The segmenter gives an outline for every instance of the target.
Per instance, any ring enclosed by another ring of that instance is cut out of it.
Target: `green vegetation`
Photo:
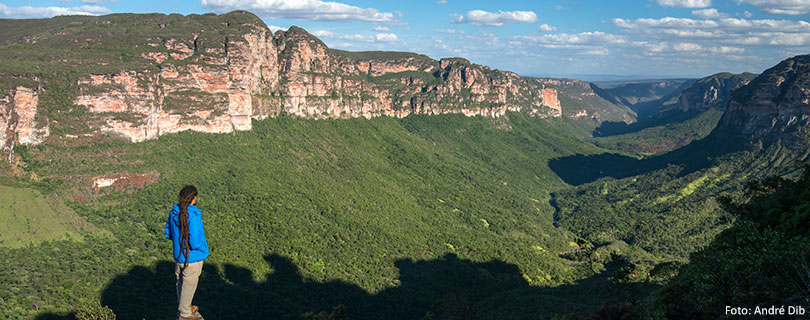
[[[0,246],[15,248],[25,247],[31,244],[37,244],[44,241],[65,239],[70,240],[82,240],[82,233],[99,233],[99,229],[85,222],[55,197],[45,197],[39,191],[27,188],[19,188],[0,185],[0,218],[3,222],[0,226]]]
[[[810,253],[810,235],[807,226],[810,221],[810,171],[806,167],[802,177],[796,181],[778,177],[773,177],[747,184],[744,195],[734,202],[731,197],[720,198],[724,207],[735,219],[734,225],[716,237],[709,246],[691,256],[691,263],[683,268],[677,278],[661,291],[658,297],[669,318],[715,319],[724,314],[726,306],[750,308],[752,314],[757,307],[784,306],[786,315],[788,306],[809,306],[807,280],[810,275],[808,251]],[[726,319],[736,318],[727,314]]]
[[[435,65],[439,62],[425,55],[408,52],[386,51],[361,51],[357,52],[353,51],[347,51],[336,49],[329,49],[329,51],[349,58],[358,61],[402,61],[408,59],[413,59],[415,62],[426,65]]]
[[[232,134],[179,133],[136,144],[115,141],[71,147],[41,146],[20,149],[26,170],[56,185],[51,193],[64,198],[81,217],[115,234],[112,239],[87,235],[83,242],[49,241],[27,249],[0,249],[1,312],[15,318],[48,310],[59,313],[80,309],[85,303],[102,299],[103,289],[120,274],[134,268],[161,269],[156,263],[170,258],[170,246],[163,237],[163,222],[180,186],[193,182],[201,191],[199,205],[205,212],[206,229],[212,253],[208,261],[213,266],[232,265],[249,271],[257,282],[278,267],[263,260],[276,255],[290,261],[309,284],[337,281],[355,286],[365,294],[393,295],[399,300],[421,299],[424,310],[389,310],[389,316],[423,314],[444,293],[426,288],[399,289],[404,270],[395,263],[404,260],[433,261],[450,253],[465,261],[457,267],[494,260],[510,266],[508,275],[531,292],[545,286],[571,285],[567,294],[579,292],[574,283],[604,270],[601,263],[576,264],[558,255],[571,250],[577,237],[552,226],[552,208],[547,205],[550,193],[566,186],[546,165],[549,158],[600,151],[566,133],[576,131],[567,120],[540,120],[511,112],[505,119],[492,119],[455,115],[339,120],[304,120],[285,116],[254,122],[254,130]],[[139,189],[91,191],[83,177],[121,172],[138,173],[158,171],[161,181]],[[534,304],[556,312],[589,312],[614,295],[603,296],[597,295],[561,311],[548,302]],[[328,310],[339,303],[301,305],[312,309],[289,308],[289,304],[281,300],[271,302],[283,317],[295,317],[308,311]],[[375,317],[353,304],[349,311],[353,318]],[[123,305],[112,311],[127,313],[134,305]],[[54,278],[70,269],[71,280]],[[496,128],[504,120],[508,121],[509,132]],[[515,294],[503,288],[499,300]],[[496,296],[475,296],[476,304]],[[450,287],[465,291],[464,283]]]
[[[605,148],[623,152],[637,156],[646,156],[665,153],[687,145],[693,141],[699,140],[707,136],[714,128],[722,115],[722,110],[711,108],[695,116],[680,121],[658,124],[633,132],[603,137],[597,137],[593,139],[595,144]]]

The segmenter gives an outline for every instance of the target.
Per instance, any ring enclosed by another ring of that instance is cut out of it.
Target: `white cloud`
[[[709,8],[707,9],[703,9],[693,10],[692,13],[695,16],[699,18],[706,19],[714,19],[724,17],[728,17],[729,15],[725,13],[720,13],[717,9],[713,8]]]
[[[752,13],[748,11],[744,11],[744,14],[745,18],[750,18],[754,15]]]
[[[584,32],[576,34],[561,33],[555,34],[521,36],[515,37],[517,38],[545,44],[587,44],[591,45],[600,44],[620,44],[628,42],[624,37],[597,31],[595,32]]]
[[[711,47],[707,49],[708,51],[712,53],[723,54],[740,53],[744,53],[746,51],[742,48],[725,46],[721,46],[719,47]]]
[[[373,27],[373,31],[383,32],[384,31],[391,31],[390,28],[382,26],[378,26],[374,28]]]
[[[394,42],[398,40],[398,35],[391,33],[379,33],[372,36],[365,35],[359,34],[339,34],[326,30],[316,30],[311,33],[317,37],[327,39],[331,39],[347,41],[354,42],[363,42],[367,43],[376,42]]]
[[[686,53],[698,52],[718,54],[739,54],[745,52],[748,48],[755,52],[760,52],[767,47],[775,48],[798,47],[810,45],[810,23],[804,21],[764,19],[753,19],[737,18],[695,19],[666,17],[658,19],[648,19],[644,18],[632,20],[614,19],[612,23],[621,28],[635,40],[643,40],[648,54],[657,53],[671,53],[670,48],[677,52]]]
[[[659,19],[641,18],[637,20],[616,18],[612,20],[613,24],[619,27],[635,29],[640,28],[709,28],[713,28],[718,26],[717,22],[710,20],[698,20],[687,18],[664,17]]]
[[[446,4],[449,2],[446,0],[440,0],[435,2],[437,3],[435,4]]]
[[[702,46],[698,44],[694,43],[679,43],[675,45],[674,44],[673,49],[677,51],[700,51],[702,50]]]
[[[362,8],[337,2],[314,0],[201,0],[201,5],[205,8],[221,13],[237,10],[247,10],[255,13],[263,17],[313,21],[360,21],[374,23],[390,23],[397,22],[393,12],[382,12],[373,8]]]
[[[378,42],[394,42],[398,40],[398,38],[396,34],[390,33],[377,33],[379,34],[375,34],[375,41]]]
[[[103,3],[103,0],[79,0],[83,3],[90,4],[99,4]]]
[[[799,15],[810,13],[810,1],[806,0],[737,0],[738,2],[747,3],[755,6],[762,11],[769,14]]]
[[[337,34],[333,32],[325,30],[316,30],[311,33],[319,38],[333,39],[349,41],[360,42],[373,42],[375,38],[359,34],[349,34],[351,35],[343,34]]]
[[[273,25],[269,25],[268,28],[269,29],[274,33],[280,30],[285,31],[288,29],[283,27]]]
[[[453,34],[462,34],[466,33],[462,30],[454,29],[450,28],[448,29],[437,29],[434,31],[438,33]]]
[[[546,24],[542,24],[538,26],[538,28],[539,30],[545,32],[556,32],[557,30],[558,29],[554,26],[553,26]]]
[[[663,6],[673,7],[690,8],[705,8],[711,6],[711,0],[656,0],[654,1]]]
[[[588,55],[598,55],[605,56],[609,54],[611,52],[606,48],[597,48],[599,49],[595,49],[582,52],[581,54]]]
[[[481,10],[472,10],[463,15],[456,14],[453,23],[470,23],[479,26],[491,26],[496,27],[501,26],[505,23],[533,23],[537,21],[537,15],[531,11],[500,11],[497,13],[489,12]]]
[[[62,15],[93,15],[109,13],[111,11],[105,7],[84,5],[75,7],[34,7],[30,6],[10,7],[0,3],[0,17],[5,18],[44,18]]]

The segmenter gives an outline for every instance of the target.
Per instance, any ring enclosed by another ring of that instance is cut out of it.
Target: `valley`
[[[0,60],[19,62],[0,66],[0,100],[3,161],[0,170],[4,222],[0,246],[0,313],[12,319],[89,319],[115,314],[120,319],[160,318],[174,313],[172,280],[171,246],[163,236],[163,223],[181,185],[197,185],[211,251],[202,276],[198,302],[211,318],[256,318],[254,306],[261,306],[262,318],[297,319],[445,319],[463,315],[484,319],[606,319],[611,312],[641,318],[712,318],[711,308],[743,299],[732,294],[703,301],[712,291],[698,285],[727,286],[721,280],[735,277],[733,270],[707,271],[733,244],[727,237],[754,234],[752,249],[772,240],[779,251],[800,255],[805,215],[764,218],[753,211],[769,192],[784,194],[779,212],[805,212],[809,124],[810,56],[800,55],[786,60],[759,75],[720,73],[703,78],[596,84],[570,79],[525,77],[458,58],[433,59],[421,54],[383,51],[353,52],[331,49],[307,31],[296,27],[274,32],[252,13],[238,11],[220,15],[121,14],[93,17],[60,17],[38,21],[0,19]],[[748,273],[746,279],[784,279],[784,275]],[[752,182],[773,181],[752,196]],[[782,290],[778,296],[798,300],[796,291]],[[677,309],[679,302],[693,307],[689,312]],[[750,263],[766,264],[767,254]],[[701,283],[700,273],[716,277]],[[124,48],[124,34],[135,44]],[[738,266],[750,262],[737,255]]]

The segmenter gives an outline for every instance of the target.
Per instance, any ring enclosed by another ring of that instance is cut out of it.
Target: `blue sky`
[[[526,1],[428,0],[393,1],[249,0],[60,0],[40,1],[0,0],[0,18],[36,18],[64,14],[101,14],[117,12],[205,13],[210,12],[222,13],[241,8],[256,13],[274,30],[297,25],[320,37],[329,47],[350,50],[390,50],[419,52],[435,58],[461,56],[474,62],[527,75],[638,75],[650,77],[698,77],[720,72],[759,72],[790,56],[810,53],[810,0],[619,0],[615,1],[577,0]]]

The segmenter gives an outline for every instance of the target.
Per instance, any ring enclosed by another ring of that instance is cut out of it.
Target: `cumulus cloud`
[[[382,26],[378,26],[374,28],[373,27],[373,31],[383,32],[386,31],[391,31],[390,28]]]
[[[711,6],[711,0],[656,0],[654,1],[663,6],[671,7],[692,8],[705,8]]]
[[[803,21],[764,19],[722,18],[710,20],[665,17],[658,19],[648,19],[644,18],[632,20],[615,19],[611,22],[617,26],[623,28],[628,32],[650,39],[656,39],[660,41],[667,41],[675,39],[684,39],[710,41],[716,43],[744,46],[764,45],[769,46],[800,46],[810,44],[810,23]]]
[[[537,15],[532,11],[500,11],[497,13],[489,12],[481,10],[472,10],[463,15],[455,14],[452,23],[470,23],[479,26],[490,26],[497,27],[501,26],[505,23],[533,23],[537,21]]]
[[[342,3],[316,0],[201,0],[201,5],[205,8],[221,13],[237,10],[248,10],[263,17],[313,21],[358,21],[374,23],[393,23],[397,21],[392,12],[382,12],[373,8],[363,8]]]
[[[747,3],[757,7],[760,10],[766,13],[771,14],[800,15],[810,13],[810,1],[806,0],[737,0],[738,2]]]
[[[269,25],[268,28],[269,29],[274,33],[281,30],[285,31],[288,29],[283,27],[273,25]]]
[[[438,33],[453,34],[462,34],[466,33],[462,30],[461,30],[449,28],[447,29],[437,29],[434,31]]]
[[[724,13],[720,13],[717,9],[713,8],[709,8],[707,9],[703,9],[693,10],[692,13],[695,16],[699,18],[708,19],[713,19],[717,18],[728,17],[728,14]]]
[[[574,34],[563,33],[538,35],[520,36],[516,37],[516,38],[544,44],[585,44],[592,45],[615,44],[620,44],[628,42],[624,37],[607,33],[597,31],[595,32],[585,32]]]
[[[677,51],[700,51],[702,50],[702,46],[698,44],[694,43],[678,43],[673,46],[673,49]]]
[[[556,32],[557,30],[558,29],[554,26],[553,26],[546,24],[542,24],[538,26],[538,28],[539,30],[545,32]]]
[[[390,33],[379,33],[374,35],[376,36],[374,37],[376,42],[394,42],[398,40],[398,38],[396,34]]]
[[[319,38],[340,40],[354,42],[363,42],[367,43],[378,42],[394,42],[398,40],[398,35],[391,33],[379,33],[372,36],[365,35],[359,34],[338,34],[331,31],[325,30],[316,30],[311,33]]]
[[[109,13],[110,10],[101,6],[95,6],[85,5],[73,7],[34,7],[30,6],[10,7],[0,3],[0,17],[5,18],[44,18],[62,15],[93,15]]]

